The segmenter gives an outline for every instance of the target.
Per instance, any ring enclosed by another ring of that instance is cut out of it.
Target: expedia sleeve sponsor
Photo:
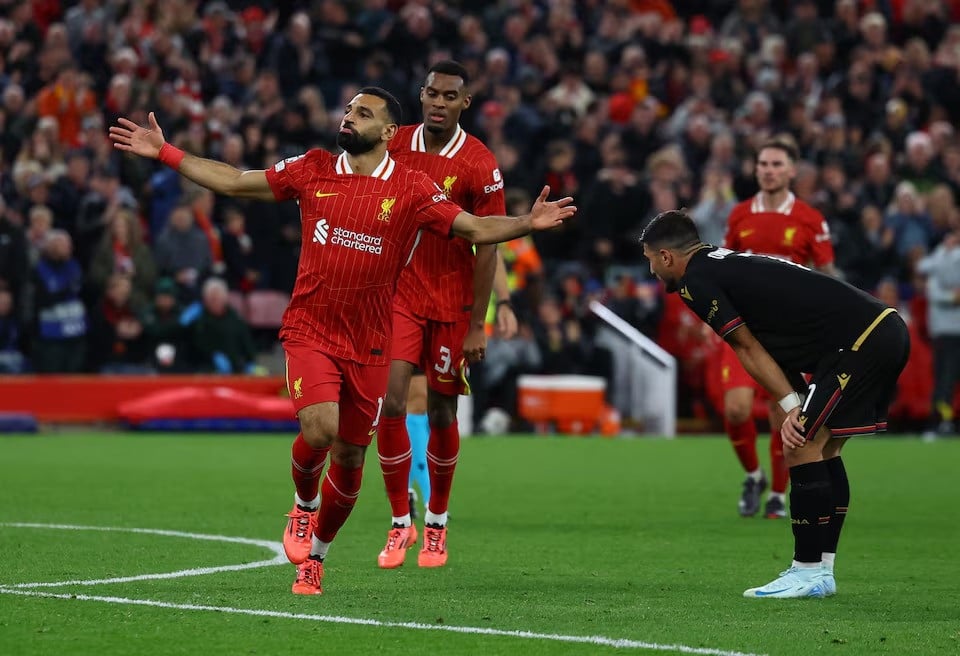
[[[364,233],[357,232],[338,227],[333,229],[333,235],[330,242],[332,244],[359,251],[372,253],[377,255],[381,255],[383,250],[382,244],[383,240],[383,236],[375,236]]]

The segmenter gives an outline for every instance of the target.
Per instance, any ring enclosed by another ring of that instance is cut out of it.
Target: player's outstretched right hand
[[[109,136],[114,143],[114,147],[119,150],[136,154],[144,157],[156,159],[164,142],[163,133],[156,120],[154,112],[150,112],[148,116],[149,128],[144,128],[127,119],[122,117],[118,119],[118,126],[111,126],[109,130]]]
[[[535,230],[543,230],[559,226],[567,219],[573,216],[577,210],[576,206],[572,205],[573,197],[565,197],[555,201],[546,201],[550,191],[550,186],[545,185],[530,211],[531,227]]]

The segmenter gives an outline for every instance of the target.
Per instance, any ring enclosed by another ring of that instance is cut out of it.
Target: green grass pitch
[[[0,437],[0,654],[11,656],[105,654],[169,655],[226,654],[522,655],[653,654],[888,655],[960,653],[960,534],[956,477],[960,442],[924,443],[914,438],[856,438],[845,449],[853,496],[836,566],[839,595],[825,600],[746,600],[741,590],[768,581],[790,562],[792,541],[786,521],[738,518],[736,509],[741,473],[725,438],[629,439],[519,437],[464,440],[451,503],[447,568],[420,571],[412,550],[403,569],[383,572],[375,565],[390,519],[374,451],[370,452],[360,501],[328,555],[324,596],[299,599],[290,593],[292,565],[272,563],[293,492],[288,473],[290,436],[84,433]],[[225,536],[233,541],[203,540],[189,534]],[[161,530],[142,533],[92,528]]]

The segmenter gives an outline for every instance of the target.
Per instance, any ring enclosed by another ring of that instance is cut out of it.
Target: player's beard
[[[346,132],[339,132],[337,136],[337,143],[343,150],[352,155],[358,155],[366,153],[370,151],[375,147],[379,140],[374,138],[366,137],[358,133],[350,131]]]

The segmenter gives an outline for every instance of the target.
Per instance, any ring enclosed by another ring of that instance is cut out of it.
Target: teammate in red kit
[[[394,338],[389,385],[378,435],[379,457],[393,517],[385,546],[377,558],[381,568],[394,568],[403,564],[407,550],[417,542],[417,532],[409,512],[408,485],[412,455],[405,410],[414,367],[423,369],[427,382],[429,504],[426,512],[423,545],[417,560],[421,567],[441,567],[447,560],[446,539],[447,508],[459,450],[457,415],[458,395],[468,393],[466,364],[483,359],[486,345],[485,318],[497,261],[497,246],[478,246],[474,257],[473,244],[460,238],[445,239],[425,233],[409,265],[401,272],[394,304]],[[470,105],[468,72],[456,61],[442,61],[430,67],[420,92],[424,123],[401,127],[389,150],[396,160],[428,174],[451,200],[478,216],[504,214],[503,181],[493,154],[476,138],[466,133],[459,125],[460,114]],[[509,298],[509,290],[497,290],[499,299]],[[513,313],[507,304],[498,309]]]
[[[392,95],[377,87],[363,87],[346,107],[336,142],[346,151],[339,156],[319,149],[279,162],[268,170],[241,171],[222,163],[189,155],[167,143],[152,112],[147,129],[123,118],[109,131],[117,149],[160,160],[187,178],[220,194],[270,201],[297,200],[300,207],[303,238],[298,272],[290,304],[284,314],[280,334],[287,360],[287,384],[302,430],[294,443],[292,473],[297,491],[283,540],[288,558],[298,566],[294,594],[320,594],[324,560],[331,542],[351,512],[359,494],[365,451],[377,432],[388,380],[392,324],[392,302],[400,270],[410,259],[422,228],[443,235],[455,234],[477,243],[493,243],[558,225],[576,211],[570,198],[547,203],[545,188],[528,216],[477,218],[449,200],[427,175],[396,162],[387,151],[388,142],[395,136],[401,116],[400,105]],[[319,494],[318,481],[328,451],[332,459]]]
[[[788,140],[774,139],[765,143],[758,152],[756,159],[756,174],[760,192],[752,198],[737,205],[730,214],[723,246],[735,250],[776,256],[804,265],[811,265],[823,272],[836,276],[833,248],[827,223],[818,211],[796,198],[789,188],[795,174],[796,148]],[[753,419],[753,408],[756,395],[768,399],[765,391],[747,373],[728,344],[722,343],[721,348],[721,381],[724,394],[724,425],[742,466],[747,473],[738,507],[741,516],[754,516],[759,510],[761,496],[767,485],[766,476],[760,466],[756,447],[757,429]],[[771,420],[771,491],[764,509],[766,518],[782,518],[786,516],[785,494],[788,482],[788,470],[785,464],[778,423]]]

